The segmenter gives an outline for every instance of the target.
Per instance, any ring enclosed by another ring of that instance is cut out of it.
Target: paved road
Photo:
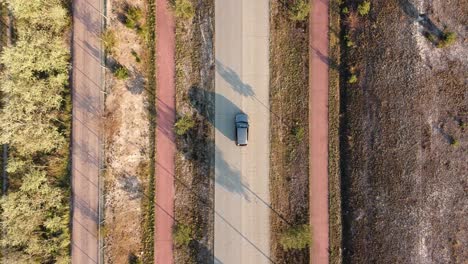
[[[174,19],[169,9],[168,0],[156,0],[156,23],[157,41],[156,45],[157,51],[157,98],[156,103],[157,111],[156,148],[156,187],[155,236],[155,263],[159,263],[170,264],[174,262],[173,253],[172,231],[174,212],[174,189],[175,155],[176,149],[173,128],[175,119],[175,30]]]
[[[72,262],[77,264],[98,263],[98,181],[100,161],[100,148],[101,118],[103,103],[103,95],[101,91],[103,75],[103,69],[101,65],[101,47],[99,38],[101,29],[101,15],[102,5],[101,0],[73,0],[73,39],[72,54],[73,58],[72,81],[73,110],[72,149],[72,197],[73,203],[72,208],[73,212],[72,219]]]
[[[216,67],[215,88],[216,92],[215,103],[216,150],[215,157],[215,236],[214,249],[215,263],[255,264],[270,263],[269,204],[269,0],[215,0],[215,28],[216,36],[215,47]],[[234,115],[243,111],[250,116],[250,125],[249,147],[239,147],[235,146]]]
[[[310,29],[310,44],[309,48],[310,60],[310,76],[309,81],[310,91],[309,102],[310,168],[310,221],[312,233],[312,239],[310,263],[319,264],[326,264],[329,260],[328,247],[329,249],[328,200],[328,72],[329,66],[327,62],[324,58],[328,58],[328,52],[329,0],[311,0],[311,11],[309,23]]]

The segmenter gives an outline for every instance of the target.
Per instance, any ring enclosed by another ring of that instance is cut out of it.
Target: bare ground
[[[271,253],[274,263],[309,263],[309,249],[284,251],[279,242],[280,235],[288,228],[309,223],[308,179],[309,175],[308,166],[309,162],[308,141],[308,77],[309,73],[308,66],[308,22],[295,22],[289,19],[287,5],[280,4],[283,1],[271,0],[270,5],[270,95],[271,112],[270,119],[270,141],[271,147],[270,162],[271,166],[270,170],[271,222]]]
[[[344,263],[463,263],[467,258],[468,226],[466,219],[468,204],[466,199],[467,183],[467,106],[466,73],[468,69],[466,32],[468,5],[467,0],[413,0],[372,1],[370,16],[359,18],[351,35],[356,47],[348,48],[343,58],[348,68],[343,72],[341,97],[342,107],[341,151],[342,155],[343,221]],[[458,39],[454,45],[441,50],[424,36],[429,31],[434,31],[434,26],[441,32],[446,28],[457,33]],[[358,84],[346,84],[350,71],[354,71],[358,77]],[[358,1],[347,1],[347,6],[354,10]],[[416,20],[419,14],[426,14],[427,19],[422,22]]]
[[[106,83],[108,93],[106,100],[106,159],[107,169],[105,175],[105,222],[104,233],[106,263],[132,263],[143,256],[143,232],[142,227],[144,212],[143,202],[148,183],[149,153],[149,120],[147,112],[147,95],[145,89],[144,62],[137,62],[131,51],[135,51],[140,58],[145,56],[144,45],[134,29],[127,28],[122,22],[126,13],[126,1],[122,0],[109,1],[109,11],[110,22],[107,28],[115,32],[117,43],[113,51],[108,57],[108,66],[113,67],[117,64],[125,66],[130,72],[129,78],[125,80],[119,80],[112,76],[112,72],[107,74]],[[139,7],[144,12],[146,3],[142,0],[131,1],[131,5]],[[144,23],[144,14],[140,22]]]
[[[213,212],[214,204],[214,130],[213,124],[214,116],[214,51],[213,47],[214,27],[214,0],[190,0],[195,8],[195,16],[191,19],[176,18],[176,109],[178,117],[188,115],[195,119],[195,126],[184,135],[177,137],[176,142],[177,146],[175,188],[175,223],[190,226],[193,232],[192,239],[188,245],[176,246],[174,250],[175,258],[175,263],[211,263],[213,259],[214,216]]]

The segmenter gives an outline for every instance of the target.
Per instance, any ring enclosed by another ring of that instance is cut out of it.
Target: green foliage
[[[24,176],[22,185],[18,191],[10,193],[9,195],[2,199],[0,203],[3,210],[2,215],[3,223],[5,234],[2,238],[2,244],[9,248],[22,248],[21,255],[38,263],[49,263],[59,260],[63,262],[68,259],[68,249],[70,241],[70,237],[68,227],[68,213],[69,209],[63,201],[65,198],[60,189],[52,186],[48,183],[45,172],[34,169]]]
[[[193,18],[195,14],[195,9],[191,1],[189,0],[176,0],[175,3],[175,16],[179,18],[188,20]]]
[[[308,225],[301,225],[299,226],[294,226],[290,227],[281,234],[279,241],[284,250],[297,249],[303,249],[307,247],[310,243],[311,238],[310,229]]]
[[[297,141],[300,142],[303,140],[305,134],[305,130],[304,127],[297,124],[293,129],[293,131],[292,132]]]
[[[457,38],[457,37],[456,33],[448,31],[444,31],[442,36],[438,44],[437,45],[438,48],[444,48],[450,46],[456,42]]]
[[[135,50],[132,49],[131,52],[132,56],[134,57],[136,62],[139,63],[141,62],[141,59]]]
[[[189,130],[195,126],[195,122],[191,116],[189,115],[185,115],[178,119],[174,126],[175,133],[180,136],[183,135]]]
[[[56,34],[62,32],[69,23],[68,11],[63,6],[63,0],[5,0],[5,1],[9,6],[17,23],[18,31],[21,35],[21,31],[46,31],[52,34]]]
[[[364,16],[368,15],[370,11],[370,1],[367,1],[367,0],[363,2],[358,5],[358,11],[359,15]]]
[[[460,145],[460,144],[459,140],[455,139],[454,139],[452,140],[451,141],[451,146],[455,148],[459,147]]]
[[[307,0],[297,0],[293,5],[290,10],[289,15],[290,19],[294,21],[304,21],[308,18],[310,10],[310,6]]]
[[[352,40],[350,35],[348,34],[347,33],[344,37],[345,42],[347,47],[350,48],[355,46],[355,44]]]
[[[2,260],[6,263],[69,263],[69,246],[70,242],[69,227],[68,188],[64,173],[68,159],[67,139],[70,127],[69,108],[67,103],[68,97],[69,62],[70,58],[69,47],[64,38],[65,31],[69,24],[68,12],[62,0],[6,0],[13,14],[17,36],[15,45],[4,49],[0,56],[0,63],[4,65],[0,80],[0,91],[2,95],[2,107],[0,115],[0,144],[10,144],[10,153],[7,171],[17,181],[8,194],[0,202],[2,210],[2,226],[6,233],[2,238],[2,245],[8,253]]]
[[[129,7],[127,13],[125,21],[125,25],[127,28],[134,29],[139,27],[139,24],[142,17],[142,12],[140,8],[132,6],[133,7]]]
[[[348,7],[344,7],[342,10],[342,14],[349,14],[349,11]]]
[[[126,79],[128,78],[130,74],[128,69],[126,67],[122,66],[118,66],[116,70],[114,71],[114,75],[117,79],[122,80]]]
[[[357,82],[358,80],[357,75],[353,74],[349,77],[348,82],[349,84],[353,84]]]
[[[113,50],[117,44],[117,40],[114,31],[107,29],[102,33],[101,38],[102,42],[105,52],[111,54],[113,53]]]
[[[189,226],[181,224],[177,224],[174,228],[173,233],[174,238],[174,242],[176,246],[185,246],[189,244],[192,239],[193,233],[192,228]]]

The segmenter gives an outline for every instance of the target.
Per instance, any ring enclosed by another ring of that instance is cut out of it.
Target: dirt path
[[[174,160],[176,148],[173,127],[175,120],[175,30],[174,19],[169,9],[169,4],[167,0],[156,0],[156,26],[157,41],[156,45],[157,53],[157,98],[156,102],[157,112],[156,147],[156,208],[155,217],[156,221],[155,225],[155,263],[163,263],[168,264],[173,263],[173,254],[172,229],[174,220],[174,182],[175,160]]]
[[[98,213],[99,207],[99,183],[98,179],[101,165],[101,116],[103,112],[103,101],[102,84],[104,69],[101,65],[101,59],[102,53],[100,39],[103,7],[101,0],[73,0],[73,7],[72,74],[72,101],[73,105],[72,136],[72,255],[72,263],[82,264],[99,262],[99,242],[98,227],[99,217]]]
[[[329,246],[328,227],[328,124],[328,30],[329,20],[328,13],[329,0],[311,0],[310,29],[310,76],[309,80],[310,92],[309,114],[310,156],[310,221],[312,233],[312,241],[310,258],[310,262],[315,264],[328,263],[328,250]]]

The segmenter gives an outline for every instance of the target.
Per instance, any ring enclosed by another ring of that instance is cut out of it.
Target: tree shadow
[[[207,91],[195,86],[190,88],[189,93],[189,99],[192,106],[214,126],[217,130],[221,132],[224,136],[233,141],[235,140],[234,118],[236,114],[242,112],[240,108],[222,95],[212,92]],[[214,107],[213,102],[216,102],[216,105],[223,105],[223,112],[227,115],[232,116],[232,125],[224,126],[220,124],[216,124],[214,116]],[[202,98],[212,98],[215,100],[207,100]]]
[[[398,3],[400,7],[408,17],[419,23],[423,28],[422,34],[427,38],[434,44],[437,44],[443,37],[443,31],[435,25],[432,21],[428,16],[429,15],[419,13],[419,10],[411,3],[407,0],[399,0]]]
[[[240,77],[235,71],[221,63],[218,59],[215,63],[216,65],[216,70],[221,77],[228,83],[230,84],[234,91],[235,91],[244,96],[254,96],[255,94],[251,86],[243,82]]]

